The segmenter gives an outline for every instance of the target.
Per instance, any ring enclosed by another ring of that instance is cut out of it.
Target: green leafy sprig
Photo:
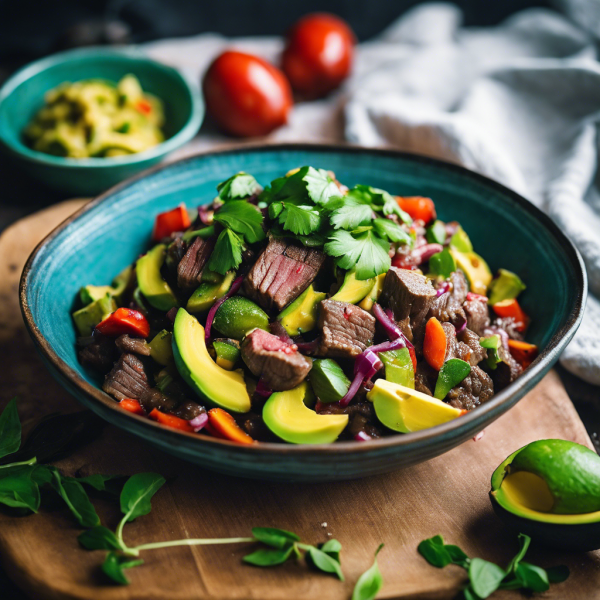
[[[551,583],[559,583],[565,581],[569,575],[568,567],[561,566],[544,569],[523,560],[531,542],[531,538],[524,534],[519,534],[520,549],[505,569],[493,563],[480,558],[470,558],[458,546],[445,544],[442,536],[438,535],[422,541],[418,547],[418,551],[433,567],[442,568],[450,564],[458,565],[468,571],[469,583],[463,591],[465,600],[483,600],[499,589],[524,589],[534,592],[543,592],[548,590]]]

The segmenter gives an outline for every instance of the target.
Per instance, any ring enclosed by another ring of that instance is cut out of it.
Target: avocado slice
[[[149,345],[150,349],[150,356],[159,364],[165,366],[169,365],[173,359],[172,344],[172,334],[166,330],[162,330],[153,338]]]
[[[250,399],[241,370],[233,371],[226,370],[216,364],[210,356],[206,347],[204,327],[191,315],[185,309],[179,308],[174,324],[172,348],[178,372],[199,397],[218,407],[235,412],[242,413],[248,412],[251,407]]]
[[[242,340],[247,333],[255,328],[259,328],[268,331],[269,325],[269,319],[267,314],[256,304],[247,298],[240,296],[234,296],[229,298],[218,308],[213,321],[213,327],[226,337],[232,338],[238,340]]]
[[[118,309],[115,301],[111,294],[107,293],[101,298],[74,312],[72,315],[80,336],[85,337],[92,335],[93,329],[97,325],[108,315]]]
[[[268,428],[276,435],[287,442],[298,444],[323,444],[335,442],[348,423],[349,415],[320,415],[306,406],[305,399],[308,389],[308,384],[304,381],[294,389],[272,394],[267,401],[263,409],[263,419]]]
[[[379,353],[378,354],[384,365],[385,371],[385,379],[390,382],[398,384],[411,389],[415,389],[415,376],[413,363],[408,348],[402,348]]]
[[[229,371],[233,370],[239,361],[241,354],[239,341],[227,338],[214,339],[213,346],[215,352],[217,365]]]
[[[355,304],[361,301],[371,290],[375,284],[375,277],[364,280],[358,280],[354,269],[346,272],[343,283],[338,291],[330,298],[333,300]]]
[[[338,363],[332,359],[327,358],[323,359],[314,359],[312,367],[309,374],[310,383],[315,394],[321,402],[327,403],[336,402],[345,396],[349,389],[351,383]]]
[[[492,274],[485,260],[480,256],[474,252],[462,252],[451,248],[450,252],[455,261],[458,268],[463,271],[469,283],[470,291],[485,296],[487,293],[487,289],[492,280]]]
[[[326,293],[316,292],[311,284],[297,299],[292,302],[278,315],[277,319],[291,337],[313,330],[316,325],[318,316],[318,307],[320,302],[326,297]]]
[[[450,246],[460,252],[467,253],[473,252],[473,246],[471,241],[468,235],[462,227],[458,227],[458,228],[451,238],[450,242]]]
[[[220,281],[214,283],[202,282],[198,288],[194,292],[188,301],[186,307],[187,311],[193,314],[207,312],[217,300],[225,295],[230,289],[235,277],[235,272],[231,271],[220,277]]]
[[[365,310],[370,311],[372,308],[374,303],[377,302],[382,291],[386,275],[386,273],[382,273],[375,278],[375,282],[371,289],[368,293],[358,305]]]
[[[600,548],[600,457],[590,449],[570,441],[549,439],[533,442],[515,452],[499,465],[492,475],[490,497],[494,510],[510,527],[522,532],[543,543],[565,549],[584,551]]]
[[[488,303],[493,306],[493,305],[503,301],[515,299],[526,287],[518,275],[505,269],[499,269],[498,273],[499,273],[498,277],[493,280],[490,285],[490,293]]]
[[[118,275],[114,279],[111,286],[102,286],[88,285],[81,288],[80,293],[80,298],[84,306],[98,300],[106,295],[107,293],[113,296],[118,303],[120,303],[121,298],[130,280],[132,268],[128,266]]]
[[[166,311],[178,306],[178,301],[167,282],[162,277],[161,272],[161,268],[165,260],[166,246],[163,244],[158,244],[137,261],[136,270],[138,285],[142,293],[149,303],[155,308],[159,310]]]
[[[407,387],[382,379],[378,379],[371,390],[367,395],[367,399],[372,402],[378,419],[387,427],[395,431],[406,433],[425,429],[448,422],[462,415],[464,411],[455,408],[437,399]]]

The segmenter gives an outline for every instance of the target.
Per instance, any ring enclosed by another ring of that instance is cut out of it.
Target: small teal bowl
[[[56,54],[30,64],[11,77],[0,90],[0,147],[34,178],[52,187],[71,194],[88,196],[97,194],[143,170],[155,165],[170,153],[192,139],[201,125],[204,114],[204,104],[198,86],[188,80],[175,69],[152,60],[136,49],[118,50],[99,47],[73,50]],[[24,144],[21,133],[43,105],[45,93],[63,83],[95,78],[117,81],[129,72],[137,76],[144,90],[159,97],[165,105],[166,125],[164,142],[144,152],[121,157],[77,159],[53,156],[33,150]]]
[[[463,168],[428,158],[384,150],[312,145],[281,145],[250,147],[199,155],[157,169],[120,185],[89,204],[53,231],[37,248],[27,262],[21,279],[20,302],[26,325],[48,368],[69,393],[103,418],[173,454],[213,470],[245,477],[286,481],[333,481],[379,474],[430,459],[471,438],[509,409],[547,373],[575,332],[581,320],[587,286],[582,259],[573,245],[547,216],[523,198],[499,184]],[[100,381],[78,363],[75,346],[76,337],[70,315],[78,289],[85,284],[104,284],[146,249],[156,214],[184,202],[190,207],[213,200],[216,185],[238,171],[251,172],[263,185],[291,169],[306,164],[333,170],[345,185],[368,184],[401,195],[424,195],[434,198],[441,220],[459,220],[493,271],[503,267],[519,274],[528,286],[520,298],[525,310],[534,318],[527,338],[541,348],[539,355],[524,375],[479,408],[453,421],[424,431],[367,442],[345,441],[327,445],[301,446],[263,442],[248,446],[170,429],[121,409],[115,401],[100,389]]]

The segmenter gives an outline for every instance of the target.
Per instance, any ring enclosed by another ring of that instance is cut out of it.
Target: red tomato
[[[149,336],[150,330],[150,326],[145,316],[139,311],[127,308],[119,308],[109,315],[95,327],[98,332],[108,336],[117,337],[121,335],[126,334],[145,338]]]
[[[414,196],[415,197],[403,197],[397,196],[396,199],[401,209],[407,213],[413,219],[419,219],[425,222],[425,225],[436,218],[436,214],[434,202],[430,198]]]
[[[315,13],[301,18],[290,30],[287,37],[287,42],[282,59],[282,67],[294,90],[307,98],[317,98],[327,94],[339,86],[349,74],[352,66],[355,41],[355,37],[349,26],[338,17],[323,13]]]
[[[228,133],[238,136],[259,136],[266,135],[276,128],[286,123],[289,111],[293,103],[290,85],[281,71],[262,59],[252,55],[234,51],[224,51],[210,66],[204,78],[203,89],[208,110],[220,127]]]
[[[189,227],[191,223],[189,215],[184,204],[181,205],[169,211],[161,213],[156,217],[152,236],[153,241],[159,241],[166,237],[170,236],[174,232],[183,231]]]

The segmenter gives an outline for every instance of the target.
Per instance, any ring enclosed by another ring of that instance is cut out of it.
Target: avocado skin
[[[600,548],[600,522],[580,524],[564,524],[540,522],[518,516],[501,506],[496,500],[491,491],[490,498],[493,509],[497,516],[511,529],[516,533],[523,533],[530,536],[535,543],[549,546],[561,550],[581,552],[594,550]]]

